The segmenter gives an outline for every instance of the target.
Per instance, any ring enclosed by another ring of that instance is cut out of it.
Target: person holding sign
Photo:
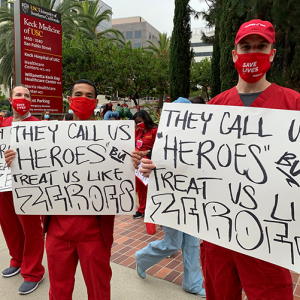
[[[75,273],[79,259],[84,279],[87,287],[88,300],[110,300],[110,282],[112,274],[110,266],[111,247],[113,242],[114,215],[54,215],[44,217],[44,224],[45,232],[47,232],[46,247],[50,285],[49,296],[49,300],[71,300],[75,281]],[[75,122],[82,120],[92,120],[95,107],[97,103],[97,91],[95,86],[92,82],[82,79],[75,82],[70,89],[70,95],[68,99],[70,107],[73,111],[73,117]],[[14,153],[12,150],[5,155],[6,163],[10,165],[14,157]]]
[[[205,290],[202,286],[203,280],[200,267],[199,254],[199,239],[183,232],[163,225],[164,233],[164,239],[151,242],[145,247],[135,253],[135,256],[137,264],[137,274],[143,279],[147,278],[145,271],[160,261],[182,249],[183,261],[184,268],[183,273],[182,287],[185,291],[196,295],[202,297],[206,296]],[[192,103],[187,99],[181,97],[172,103]],[[147,178],[149,175],[143,168],[141,173],[145,173]],[[136,157],[131,159],[136,163]],[[151,162],[150,160],[146,160],[147,162]]]
[[[148,112],[144,110],[139,110],[141,111],[136,112],[132,118],[135,122],[137,127],[135,134],[136,151],[139,151],[141,156],[146,156],[150,159],[152,149],[154,144],[157,131],[157,125],[153,121],[151,117]],[[139,201],[139,207],[136,213],[132,218],[137,219],[143,217],[145,210],[147,194],[147,187],[140,179],[136,179],[136,187],[138,195]]]
[[[300,94],[292,90],[271,83],[266,80],[266,73],[269,69],[276,53],[275,45],[275,31],[273,26],[270,22],[259,20],[251,20],[240,27],[235,40],[235,47],[231,54],[239,75],[239,79],[237,85],[231,89],[224,92],[212,99],[208,104],[215,105],[247,106],[291,110],[300,110]],[[276,300],[293,300],[293,284],[289,270],[261,260],[204,241],[201,256],[203,256],[203,268],[205,280],[207,299],[234,300],[240,299],[243,288],[249,300],[265,300],[269,299]],[[147,176],[154,167],[151,161],[144,160],[140,172]]]
[[[46,225],[47,231],[46,249],[47,253],[50,283],[49,300],[71,300],[75,282],[74,277],[79,259],[84,279],[87,287],[88,299],[106,300],[110,300],[110,282],[112,274],[110,264],[111,248],[113,241],[114,216],[97,215],[85,216],[51,216]],[[70,107],[73,111],[73,121],[88,120],[92,120],[94,111],[97,104],[97,89],[93,83],[84,79],[77,81],[71,86],[69,99]]]
[[[0,193],[0,224],[11,256],[10,267],[2,271],[2,276],[7,278],[15,275],[20,272],[24,280],[19,289],[19,294],[28,294],[35,290],[43,279],[45,270],[42,265],[42,261],[44,250],[44,246],[43,231],[41,217],[36,215],[16,215],[14,208],[13,198],[11,190]],[[12,125],[12,122],[29,121],[40,121],[31,115],[29,111],[31,104],[31,94],[27,87],[21,85],[17,85],[11,90],[9,100],[13,108],[13,116],[9,117],[2,121],[0,127],[7,127]],[[11,163],[11,160],[14,156],[14,152],[8,149],[5,153],[5,157],[10,157],[8,167]]]

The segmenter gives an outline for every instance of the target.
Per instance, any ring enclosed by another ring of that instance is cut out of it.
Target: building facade
[[[206,27],[202,28],[196,28],[192,29],[191,47],[194,51],[194,59],[198,62],[205,58],[210,58],[212,55],[213,49],[213,45],[204,43],[201,38],[202,36],[202,32],[204,32],[206,36],[210,36],[214,35],[214,28],[211,28]]]
[[[97,28],[97,31],[100,32],[101,32],[108,29],[112,28],[112,16],[110,16],[110,20],[109,21],[105,20],[101,22]],[[100,7],[100,14],[106,10],[112,10],[112,8],[104,2],[99,0],[98,7]]]
[[[137,48],[145,47],[149,46],[148,40],[152,42],[156,45],[158,45],[159,35],[160,32],[150,24],[144,19],[140,16],[138,17],[120,18],[112,20],[112,27],[120,31],[124,35],[126,44],[129,40],[134,48]]]

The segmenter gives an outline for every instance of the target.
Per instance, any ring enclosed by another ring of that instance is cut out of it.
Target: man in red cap
[[[266,80],[266,73],[269,69],[276,53],[275,45],[275,32],[272,23],[260,20],[252,20],[243,24],[236,35],[235,48],[232,52],[233,61],[239,74],[238,84],[230,90],[225,91],[211,100],[208,104],[220,105],[243,106],[259,107],[277,109],[300,110],[300,94],[292,90],[271,83]],[[205,279],[206,300],[240,300],[243,288],[249,300],[293,300],[293,284],[289,270],[275,265],[204,241],[201,248],[202,267]],[[155,165],[149,160],[144,160],[140,172],[147,177]]]
[[[270,22],[259,20],[252,20],[243,24],[240,28],[236,36],[235,43],[235,48],[232,52],[233,61],[239,74],[238,84],[230,90],[225,91],[211,100],[208,104],[221,105],[242,106],[259,107],[277,109],[300,110],[300,94],[292,90],[285,88],[279,86],[266,80],[266,73],[270,68],[276,52],[274,48],[275,40],[275,33],[274,28]],[[265,300],[269,299],[276,300],[293,300],[293,284],[289,270],[283,268],[275,265],[204,241],[204,271],[207,299],[230,300],[240,300],[243,288],[249,300]]]

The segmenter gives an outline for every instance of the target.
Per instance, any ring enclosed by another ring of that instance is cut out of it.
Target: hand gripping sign
[[[157,136],[153,150],[152,159],[157,168],[150,174],[145,222],[151,222],[171,227],[224,247],[300,272],[300,129],[299,112],[295,111],[223,106],[203,105],[166,104],[161,117]]]
[[[144,177],[142,173],[140,173],[140,169],[142,164],[141,162],[138,167],[139,168],[135,170],[135,175],[137,179],[138,177],[138,181],[139,180],[146,186],[148,185],[149,179],[150,178]]]
[[[107,215],[132,214],[135,210],[135,174],[131,159],[131,153],[134,148],[134,126],[133,121],[113,121],[101,122],[97,121],[61,122],[45,122],[23,122],[14,124],[12,130],[12,137],[11,148],[16,151],[16,156],[11,165],[13,193],[15,207],[17,214],[60,215]]]

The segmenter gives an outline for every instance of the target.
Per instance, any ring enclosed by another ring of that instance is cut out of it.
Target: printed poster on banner
[[[9,191],[13,190],[12,189],[11,184],[11,174],[10,170],[7,166],[6,161],[5,163],[4,151],[8,150],[10,148],[11,132],[11,127],[3,127],[1,128],[0,129],[0,192]]]
[[[13,124],[12,133],[11,148],[16,152],[16,156],[11,165],[13,194],[15,209],[18,214],[41,215],[120,215],[133,214],[135,210],[135,173],[131,158],[131,153],[134,149],[135,138],[133,121],[110,121],[100,122],[96,121],[64,122],[25,122]]]
[[[212,105],[165,104],[160,120],[157,136],[153,150],[152,159],[156,167],[150,174],[145,221],[168,226],[229,249],[270,262],[300,273],[300,124],[298,111]]]

